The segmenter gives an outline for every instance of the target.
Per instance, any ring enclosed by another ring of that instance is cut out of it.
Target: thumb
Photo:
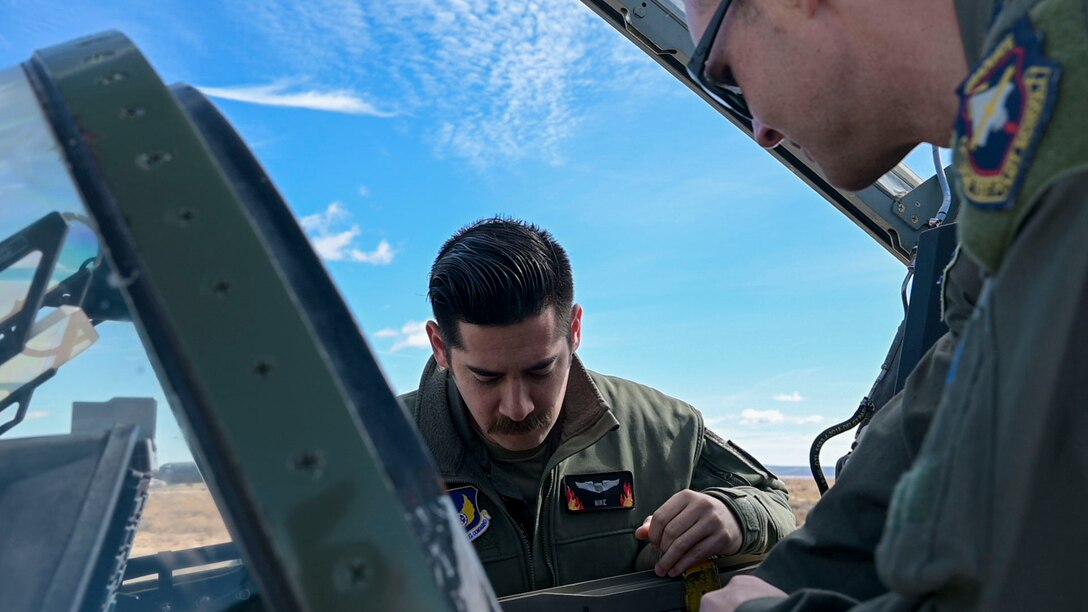
[[[636,539],[643,540],[647,540],[649,537],[649,532],[650,526],[652,519],[652,515],[647,517],[644,521],[642,525],[637,528],[634,534]]]

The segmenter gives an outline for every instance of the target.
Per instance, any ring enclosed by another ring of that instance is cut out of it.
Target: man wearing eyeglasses
[[[938,410],[920,453],[896,487],[875,559],[876,573],[889,592],[862,597],[800,589],[787,594],[753,576],[740,577],[703,599],[703,610],[755,610],[1074,609],[1088,601],[1088,582],[1081,576],[1088,529],[1083,518],[1088,509],[1088,339],[1088,140],[1088,116],[1082,103],[1088,91],[1088,4],[1083,0],[685,0],[687,20],[697,46],[689,66],[690,77],[734,116],[750,122],[754,138],[768,149],[787,139],[804,150],[834,186],[857,190],[874,182],[920,142],[953,147],[954,184],[961,203],[958,229],[962,247],[988,275],[980,299],[952,361]]]

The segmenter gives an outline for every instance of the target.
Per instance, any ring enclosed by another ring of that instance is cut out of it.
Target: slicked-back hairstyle
[[[428,297],[445,342],[451,348],[463,348],[457,322],[486,326],[500,326],[514,324],[541,313],[550,306],[554,306],[560,330],[569,330],[573,296],[573,282],[571,266],[566,252],[548,232],[531,223],[509,218],[494,217],[478,221],[459,230],[442,246],[430,272]]]

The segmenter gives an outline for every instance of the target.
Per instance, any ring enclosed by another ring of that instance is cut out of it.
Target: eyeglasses
[[[751,121],[751,114],[749,110],[738,85],[729,77],[725,81],[717,80],[707,73],[707,61],[713,49],[714,44],[732,0],[723,0],[714,14],[693,53],[687,66],[687,71],[690,77],[701,87],[703,91],[720,104]]]

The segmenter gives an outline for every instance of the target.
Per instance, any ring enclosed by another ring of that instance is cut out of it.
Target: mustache
[[[516,421],[502,415],[498,415],[488,428],[487,433],[494,435],[514,435],[530,433],[546,427],[551,423],[551,415],[545,410],[536,409],[521,421]]]

